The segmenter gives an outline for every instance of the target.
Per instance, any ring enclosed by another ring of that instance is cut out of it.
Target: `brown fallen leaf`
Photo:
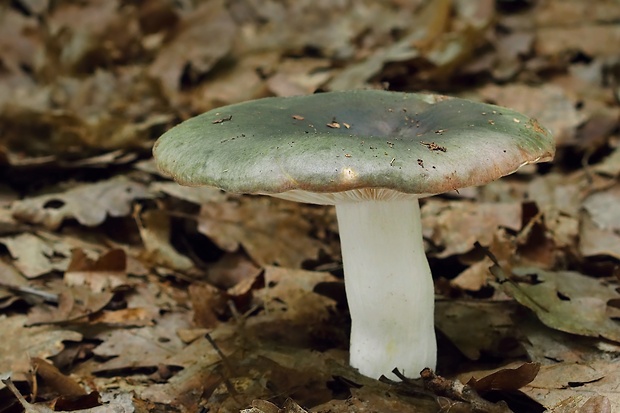
[[[48,390],[58,396],[69,397],[81,396],[87,393],[82,386],[81,386],[71,377],[61,373],[59,369],[52,364],[38,357],[31,358],[32,367],[37,381],[37,387],[45,386]]]
[[[532,382],[536,377],[541,367],[539,363],[525,363],[514,369],[511,368],[501,369],[493,373],[478,379],[473,377],[466,383],[480,393],[484,393],[493,390],[517,390]]]
[[[110,301],[114,295],[111,291],[93,292],[88,286],[78,286],[68,287],[65,285],[58,282],[54,283],[49,283],[48,287],[59,290],[57,307],[45,305],[40,305],[32,309],[29,315],[29,326],[36,326],[50,324],[79,323],[88,323],[90,316],[99,313]]]
[[[225,292],[215,287],[205,283],[192,283],[188,289],[194,315],[193,320],[196,326],[209,329],[216,327],[227,311],[228,307],[227,305],[229,298]]]
[[[100,256],[97,260],[93,260],[88,257],[82,249],[74,249],[71,260],[64,275],[65,282],[68,286],[79,285],[84,285],[88,286],[95,292],[101,292],[105,290],[113,290],[119,286],[128,285],[128,280],[126,271],[127,263],[127,258],[123,249],[113,249]]]
[[[223,58],[230,52],[237,30],[237,26],[222,1],[211,1],[199,5],[190,13],[184,13],[172,31],[170,38],[160,49],[155,60],[149,68],[150,75],[160,80],[168,97],[174,99],[180,89],[183,72],[188,66],[195,80],[207,73]]]
[[[312,228],[304,213],[304,209],[309,207],[267,197],[241,197],[226,202],[203,204],[200,212],[198,230],[209,237],[221,248],[226,251],[235,252],[241,245],[253,260],[261,266],[276,264],[289,268],[300,268],[305,260],[316,259],[322,246],[321,242],[310,235]]]
[[[77,410],[71,410],[71,412],[86,413],[129,413],[135,411],[131,398],[130,396],[129,399],[125,398],[120,400],[114,400],[113,402],[90,408]],[[4,379],[1,381],[5,384],[18,400],[24,409],[24,413],[69,413],[69,411],[55,410],[42,403],[37,403],[33,404],[26,401],[19,391],[14,385],[10,379]]]
[[[12,371],[12,377],[16,380],[25,380],[30,370],[30,360],[34,357],[45,359],[55,355],[63,350],[65,341],[81,342],[83,335],[77,332],[63,329],[53,326],[47,326],[25,327],[28,317],[21,315],[14,315],[10,317],[0,316],[0,329],[6,337],[11,337],[11,340],[0,340],[0,372]]]
[[[160,365],[179,365],[177,364],[169,364],[169,359],[186,346],[175,333],[177,328],[190,328],[189,314],[185,313],[175,312],[160,317],[156,325],[135,328],[115,329],[104,331],[96,335],[96,338],[103,341],[94,351],[97,356],[111,358],[107,361],[90,366],[93,372],[101,374],[107,372],[119,370],[126,370],[130,372],[139,369],[156,367]]]
[[[517,203],[476,203],[464,201],[446,201],[438,199],[428,199],[421,209],[424,236],[432,241],[434,245],[440,248],[440,252],[435,255],[441,259],[456,254],[463,254],[473,249],[476,241],[484,245],[491,245],[498,226],[517,231],[521,228],[521,205]]]
[[[186,256],[178,252],[171,244],[171,226],[170,217],[164,210],[148,210],[143,212],[137,211],[135,215],[138,226],[144,247],[141,259],[149,263],[180,271],[188,271],[194,266],[193,262]]]
[[[43,275],[55,270],[60,271],[64,271],[68,266],[71,253],[71,248],[65,244],[55,242],[44,234],[39,234],[35,232],[26,232],[13,236],[8,236],[0,238],[0,243],[5,245],[9,251],[13,260],[13,264],[26,278],[35,278]]]
[[[614,412],[620,409],[620,397],[616,390],[620,384],[620,370],[617,365],[617,361],[598,360],[585,363],[556,363],[541,367],[540,371],[536,379],[522,389],[522,391],[548,408],[552,409],[571,397],[578,397],[581,401],[597,395],[604,397],[590,401],[590,406],[599,406],[605,409],[610,405],[610,411]]]

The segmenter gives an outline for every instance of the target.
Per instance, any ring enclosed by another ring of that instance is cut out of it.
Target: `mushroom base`
[[[425,255],[422,237],[420,212],[418,200],[413,198],[387,201],[379,200],[341,203],[336,205],[340,234],[347,297],[352,320],[350,352],[350,364],[366,376],[378,379],[381,375],[398,380],[391,370],[395,368],[408,377],[419,377],[420,371],[426,367],[435,368],[436,360],[436,342],[434,328],[434,290],[431,272]]]

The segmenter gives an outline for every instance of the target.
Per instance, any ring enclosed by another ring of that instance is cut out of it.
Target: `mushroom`
[[[483,185],[515,171],[526,164],[552,160],[555,143],[550,133],[535,121],[506,108],[438,95],[363,90],[325,93],[285,98],[266,98],[218,108],[188,120],[166,132],[155,144],[154,155],[160,169],[181,184],[194,186],[205,185],[236,193],[263,194],[300,202],[335,205],[339,227],[347,297],[352,321],[350,344],[350,364],[366,376],[377,378],[383,375],[394,378],[393,369],[397,368],[405,375],[415,378],[424,367],[434,368],[436,363],[436,343],[434,331],[434,291],[432,277],[424,251],[418,198],[470,186]]]

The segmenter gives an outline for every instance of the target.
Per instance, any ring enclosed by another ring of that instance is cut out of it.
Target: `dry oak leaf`
[[[41,224],[52,230],[56,229],[67,219],[74,218],[81,224],[87,226],[95,226],[104,222],[107,216],[118,217],[129,215],[132,202],[137,199],[146,199],[154,197],[147,190],[146,186],[142,184],[123,177],[119,177],[91,184],[80,184],[64,192],[33,197],[14,203],[12,207],[13,214],[17,219],[34,224]]]
[[[13,264],[26,278],[34,278],[48,273],[54,270],[63,271],[68,267],[71,250],[70,246],[63,243],[59,243],[48,237],[44,234],[30,233],[22,233],[15,236],[9,236],[0,238],[0,243],[5,245],[14,261]]]
[[[37,357],[43,359],[56,355],[64,349],[63,341],[74,341],[78,342],[82,340],[82,335],[76,331],[63,330],[55,326],[46,326],[26,327],[27,317],[22,315],[14,315],[10,317],[0,316],[0,330],[5,338],[11,338],[0,340],[0,372],[5,373],[11,371],[14,380],[24,380],[31,367],[31,357]]]
[[[322,245],[319,241],[309,235],[312,230],[312,225],[306,218],[304,211],[305,206],[289,202],[266,197],[238,197],[227,202],[217,203],[209,203],[202,205],[199,218],[198,231],[206,235],[222,249],[234,253],[241,245],[252,259],[261,266],[276,264],[288,268],[300,268],[302,263],[306,260],[316,258]]]
[[[606,397],[610,403],[600,401],[603,406],[610,404],[612,408],[608,412],[620,412],[620,394],[618,390],[620,386],[620,371],[618,359],[614,360],[599,360],[586,363],[572,363],[565,362],[542,366],[538,375],[532,382],[521,389],[526,394],[550,409],[559,405],[568,398],[579,397],[587,398],[598,395]],[[605,410],[596,410],[596,413],[604,413]],[[572,410],[571,412],[577,411],[581,413],[583,410]]]
[[[188,315],[184,313],[168,313],[158,319],[157,324],[145,327],[109,330],[98,334],[96,338],[104,341],[93,351],[97,356],[106,357],[114,357],[109,360],[94,367],[96,372],[102,372],[120,369],[137,369],[162,365],[168,365],[167,360],[181,351],[186,346],[176,334],[176,329],[189,328],[191,324]]]
[[[444,248],[435,256],[442,258],[457,254],[463,254],[473,249],[476,241],[484,245],[490,245],[498,227],[503,227],[516,231],[521,228],[521,205],[517,203],[478,203],[462,201],[452,201],[448,202],[436,199],[428,199],[421,209],[424,236],[432,241],[436,245]]]

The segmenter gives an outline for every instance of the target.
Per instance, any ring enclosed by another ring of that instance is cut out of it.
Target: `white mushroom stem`
[[[378,379],[382,374],[395,380],[392,370],[397,368],[408,377],[417,377],[424,367],[436,368],[436,342],[434,330],[434,291],[432,277],[424,251],[419,204],[416,198],[391,200],[374,200],[340,203],[336,205],[345,275],[345,285],[352,322],[350,353],[350,364],[366,376]]]

